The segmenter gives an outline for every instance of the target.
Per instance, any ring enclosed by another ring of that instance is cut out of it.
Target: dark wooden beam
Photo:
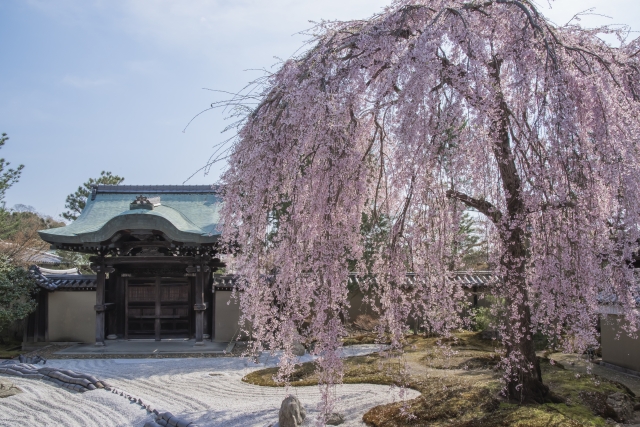
[[[105,289],[106,273],[115,271],[112,267],[105,266],[104,258],[99,258],[96,263],[92,264],[92,269],[97,273],[96,284],[96,303],[94,307],[96,314],[96,338],[95,346],[104,346],[105,322],[105,311],[108,307],[105,303]]]
[[[211,299],[212,303],[211,310],[211,341],[213,342],[215,340],[216,328],[215,330],[216,320],[216,298],[215,285],[213,282],[211,288],[212,293],[212,297]]]
[[[155,319],[154,326],[155,338],[156,342],[161,340],[161,319],[160,321],[161,313],[161,283],[160,278],[158,275],[155,279]]]
[[[168,241],[132,241],[128,242],[118,242],[107,245],[111,249],[118,249],[126,251],[136,248],[148,248],[152,247],[165,248],[171,248],[173,244]]]
[[[196,342],[195,345],[203,345],[204,323],[204,316],[207,306],[204,300],[204,281],[210,271],[210,267],[201,262],[200,264],[196,266],[195,289],[195,302],[194,306],[195,314],[195,338]]]

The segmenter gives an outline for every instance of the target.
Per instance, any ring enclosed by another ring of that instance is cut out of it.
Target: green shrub
[[[11,323],[16,320],[23,318],[36,309],[36,302],[33,298],[33,293],[36,288],[36,283],[33,277],[24,268],[14,265],[8,257],[0,254],[0,332]]]
[[[471,309],[472,327],[473,331],[482,331],[487,330],[493,321],[493,316],[491,315],[490,308],[486,307],[480,307],[472,310]]]

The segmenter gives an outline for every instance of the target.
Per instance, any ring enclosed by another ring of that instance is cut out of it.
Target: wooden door
[[[159,338],[156,333],[157,307],[158,294],[157,289],[157,278],[127,278],[126,289],[125,338],[128,339]]]
[[[186,278],[131,278],[127,279],[126,292],[126,312],[125,316],[126,330],[125,339],[138,339],[153,338],[157,340],[164,338],[188,338],[191,327],[190,303],[190,284]]]
[[[160,311],[159,323],[160,331],[161,338],[189,338],[191,316],[190,315],[190,285],[186,278],[164,278],[160,280],[160,297],[159,301]]]

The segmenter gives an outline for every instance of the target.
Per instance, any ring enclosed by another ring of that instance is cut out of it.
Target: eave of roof
[[[204,186],[96,186],[79,218],[68,226],[39,231],[40,237],[47,242],[55,244],[93,244],[106,241],[121,230],[159,230],[172,240],[186,243],[201,244],[215,243],[218,239],[219,210],[222,202],[218,187]],[[149,198],[160,197],[160,205],[150,210],[142,209],[130,210],[130,204],[135,199],[135,195],[141,195]]]
[[[68,291],[88,291],[96,289],[96,275],[87,275],[79,274],[78,269],[68,270],[50,270],[33,265],[29,269],[30,274],[34,277],[38,286],[49,291],[63,290]]]

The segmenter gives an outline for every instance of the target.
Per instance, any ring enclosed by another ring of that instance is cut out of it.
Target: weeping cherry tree
[[[589,30],[570,23],[559,28],[540,14],[529,0],[397,0],[381,13],[366,20],[321,23],[315,28],[309,49],[257,83],[257,91],[227,104],[257,102],[241,117],[225,174],[224,236],[237,250],[243,320],[250,322],[254,348],[284,348],[281,375],[292,372],[292,342],[302,339],[314,340],[320,382],[331,385],[341,380],[340,338],[344,336],[348,304],[347,276],[354,268],[362,278],[358,284],[379,306],[382,332],[400,349],[409,316],[418,316],[429,331],[445,335],[462,326],[463,288],[450,276],[458,264],[459,223],[464,212],[473,211],[486,220],[490,260],[496,282],[491,291],[502,300],[504,316],[499,326],[504,351],[501,363],[508,395],[523,402],[543,402],[552,399],[542,377],[531,337],[541,332],[574,352],[596,344],[598,308],[603,298],[614,299],[632,331],[639,323],[634,297],[638,296],[632,266],[640,235],[640,81],[638,56],[640,43],[611,28]],[[388,225],[373,251],[362,232],[363,219]],[[596,36],[603,33],[620,35],[620,47],[613,47]]]

